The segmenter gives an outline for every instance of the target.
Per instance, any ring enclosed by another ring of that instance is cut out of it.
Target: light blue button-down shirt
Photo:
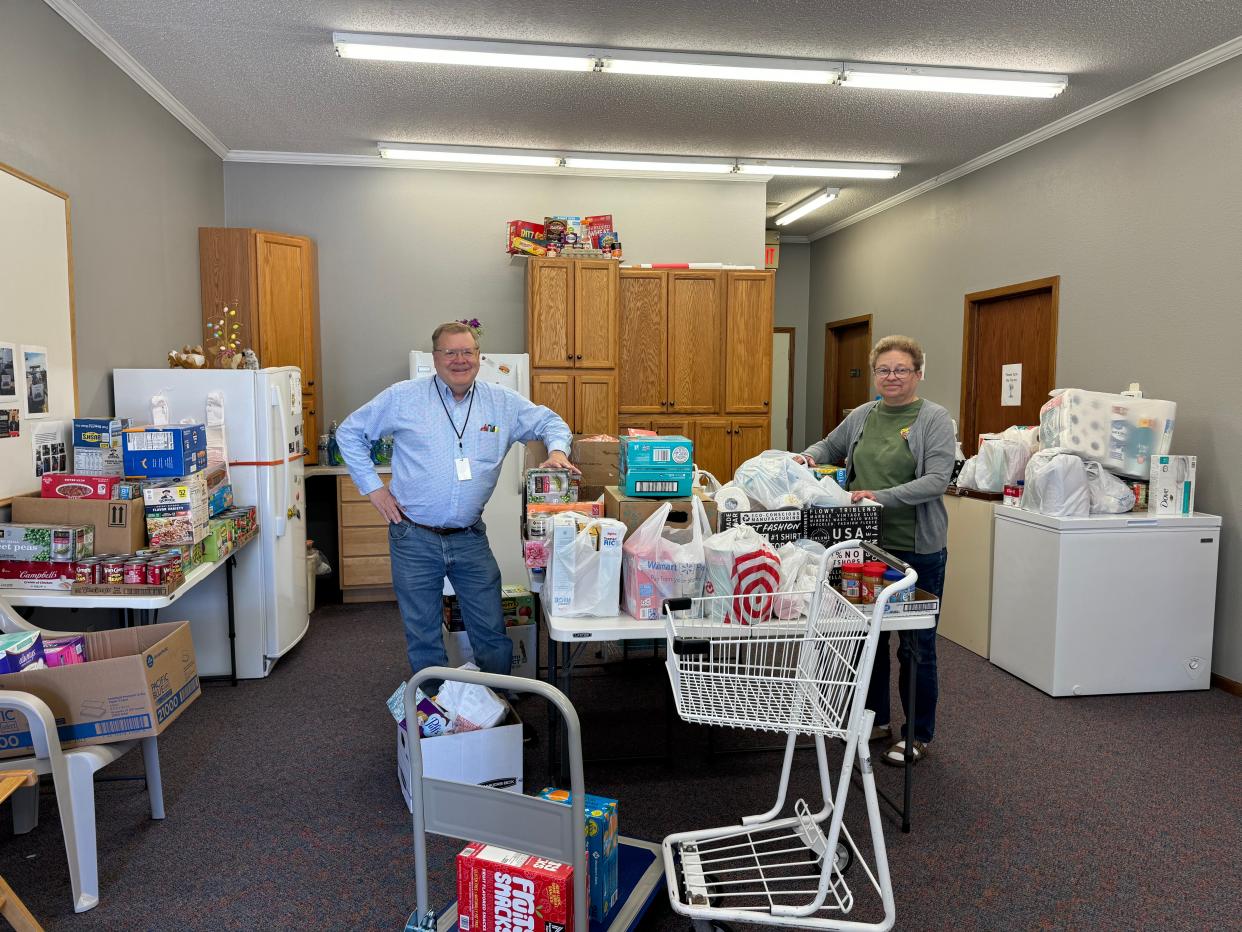
[[[351,476],[360,493],[366,495],[383,485],[370,458],[371,441],[390,434],[394,439],[391,491],[403,512],[412,522],[439,527],[469,527],[477,522],[496,485],[502,462],[512,443],[541,439],[549,451],[569,452],[572,436],[565,422],[547,407],[539,406],[508,388],[478,380],[460,402],[438,377],[403,381],[393,385],[347,417],[337,430],[336,439]],[[469,460],[471,479],[459,481],[455,461],[463,455]]]

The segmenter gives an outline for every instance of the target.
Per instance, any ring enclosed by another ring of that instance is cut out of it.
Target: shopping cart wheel
[[[691,927],[692,932],[734,932],[733,928],[726,923],[715,920],[692,920]]]
[[[834,865],[837,871],[842,875],[846,874],[852,866],[854,858],[853,853],[849,846],[842,842],[838,842],[834,861]]]

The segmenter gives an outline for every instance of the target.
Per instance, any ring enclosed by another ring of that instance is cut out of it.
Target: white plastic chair
[[[68,862],[75,912],[84,912],[99,904],[99,891],[94,790],[94,773],[121,757],[140,742],[136,740],[62,750],[51,710],[44,701],[29,693],[0,689],[0,710],[12,710],[25,716],[32,736],[33,756],[0,760],[0,770],[33,768],[39,775],[51,774],[55,789]],[[165,817],[157,739],[149,736],[141,740],[152,819],[161,820]],[[17,790],[12,797],[14,834],[26,834],[39,824],[39,786]],[[34,628],[0,599],[0,629],[8,631]]]

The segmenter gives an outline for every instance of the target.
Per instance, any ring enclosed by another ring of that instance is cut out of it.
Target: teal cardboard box
[[[616,904],[618,897],[618,804],[616,800],[585,794],[585,810],[586,854],[589,867],[588,875],[589,913],[591,919],[602,923]],[[540,791],[538,798],[569,804],[570,791],[547,787]]]

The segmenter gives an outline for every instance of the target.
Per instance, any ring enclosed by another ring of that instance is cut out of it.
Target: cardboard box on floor
[[[615,484],[604,489],[605,516],[622,521],[626,526],[627,537],[666,501],[672,506],[666,524],[676,528],[685,528],[690,526],[693,515],[691,498],[665,499],[639,498],[627,497]],[[709,525],[714,530],[717,522],[717,507],[715,502],[696,490],[705,510]]]
[[[511,675],[530,678],[537,678],[537,624],[506,626],[506,633],[513,645],[513,654]],[[442,635],[449,666],[459,667],[474,660],[474,654],[466,631],[451,631],[442,624]]]
[[[181,621],[139,627],[84,633],[88,663],[26,671],[0,676],[0,689],[29,692],[46,702],[53,714],[63,749],[156,736],[164,731],[201,692],[189,622]],[[0,758],[31,754],[32,738],[24,715],[15,713],[7,717],[0,716]]]
[[[146,546],[146,531],[143,501],[97,500],[43,498],[37,493],[15,496],[12,502],[12,521],[19,522],[58,524],[90,524],[95,526],[94,551],[98,554],[134,553]]]
[[[619,441],[588,441],[584,439],[587,435],[574,435],[569,460],[581,469],[580,500],[596,500],[605,486],[618,484]],[[545,445],[538,440],[525,444],[525,455],[524,468],[536,468],[548,458]]]
[[[523,741],[521,721],[510,707],[501,725],[490,728],[421,739],[420,747],[424,777],[494,787],[519,794],[523,794]],[[397,727],[397,755],[399,784],[408,809],[412,812],[411,779],[407,728],[403,721]]]

